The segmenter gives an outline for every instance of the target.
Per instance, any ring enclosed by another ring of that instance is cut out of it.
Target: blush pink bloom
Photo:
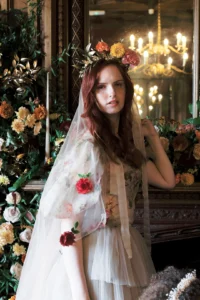
[[[124,55],[122,59],[122,63],[125,64],[129,64],[133,66],[137,66],[140,62],[140,59],[138,54],[134,51],[130,49],[126,50]]]

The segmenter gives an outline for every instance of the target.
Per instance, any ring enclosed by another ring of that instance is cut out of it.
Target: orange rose
[[[181,174],[181,183],[187,186],[189,186],[193,184],[194,182],[194,178],[193,174],[188,173],[185,173]]]
[[[35,108],[34,113],[36,120],[40,120],[45,118],[46,116],[46,112],[47,114],[46,109],[43,105],[39,105],[39,107]]]
[[[3,101],[0,106],[0,116],[5,119],[9,119],[8,118],[12,117],[14,111],[12,106],[8,103],[5,101]]]
[[[103,42],[104,41],[99,41],[96,46],[95,48],[98,52],[109,51],[110,49],[107,43]]]

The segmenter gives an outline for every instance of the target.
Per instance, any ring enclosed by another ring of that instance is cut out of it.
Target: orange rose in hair
[[[107,43],[103,42],[104,41],[99,41],[96,46],[95,48],[98,52],[109,51],[110,49]]]

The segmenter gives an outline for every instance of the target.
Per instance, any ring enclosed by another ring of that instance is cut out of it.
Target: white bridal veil
[[[25,262],[23,267],[17,294],[16,300],[43,300],[44,290],[44,283],[47,279],[51,269],[59,258],[61,254],[61,246],[59,241],[61,233],[61,220],[67,218],[79,221],[79,230],[82,238],[106,223],[106,215],[102,196],[101,179],[103,175],[104,169],[102,161],[102,154],[98,148],[93,144],[93,139],[87,127],[86,120],[81,117],[83,110],[83,104],[82,93],[80,92],[78,107],[65,141],[60,151],[44,188],[31,240]],[[128,215],[128,209],[125,201],[120,201],[120,199],[126,199],[124,172],[122,163],[116,164],[112,163],[112,172],[116,175],[117,191],[119,202],[119,206],[122,238],[128,257],[132,256],[131,250]],[[144,139],[141,132],[141,123],[136,104],[133,102],[132,111],[133,117],[132,128],[133,138],[136,146],[145,156]],[[147,180],[145,165],[142,168],[142,188],[144,199],[144,223],[145,227],[144,232],[146,241],[150,241],[149,228],[149,212]],[[89,176],[93,186],[92,192],[85,194],[78,194],[76,188],[76,184],[80,177],[85,175]]]

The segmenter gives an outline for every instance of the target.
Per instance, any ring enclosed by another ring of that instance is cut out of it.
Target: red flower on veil
[[[69,231],[65,232],[60,236],[60,242],[62,246],[70,246],[74,244],[75,242],[75,234],[73,232]]]
[[[92,181],[88,178],[90,176],[90,172],[89,174],[84,175],[78,174],[80,175],[78,176],[82,178],[78,180],[76,184],[76,189],[79,194],[86,194],[92,191],[93,189],[93,185]]]

